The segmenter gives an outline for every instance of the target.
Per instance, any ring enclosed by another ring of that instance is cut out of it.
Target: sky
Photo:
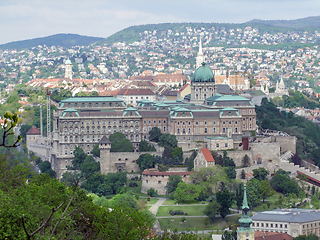
[[[107,37],[125,28],[135,25],[154,23],[183,22],[189,22],[242,23],[253,19],[272,20],[290,20],[320,15],[320,0],[111,0],[0,0],[0,44],[16,41],[42,37],[60,33],[71,33],[89,36],[100,37]]]

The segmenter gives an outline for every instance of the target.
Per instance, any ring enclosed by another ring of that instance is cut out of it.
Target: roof
[[[210,152],[208,148],[202,148],[201,151],[204,156],[206,161],[209,162],[215,162],[215,161]]]
[[[233,138],[231,138],[220,136],[209,136],[204,138],[207,138],[205,139],[216,140],[228,140]]]
[[[178,91],[181,92],[187,88],[187,87],[191,85],[188,84],[186,84]]]
[[[205,63],[202,63],[202,66],[201,66],[194,72],[192,82],[214,82],[214,76],[212,70],[208,67],[207,67]]]
[[[270,211],[259,212],[255,215],[251,217],[252,220],[257,221],[273,221],[277,220],[279,222],[287,222],[300,223],[312,221],[320,220],[320,212],[319,210],[307,209],[295,209],[291,208],[293,209],[277,209]]]
[[[255,240],[291,240],[294,238],[286,233],[272,232],[255,231]]]
[[[164,176],[179,175],[183,176],[185,175],[189,175],[193,173],[194,172],[164,172],[154,171],[146,169],[145,169],[142,174],[143,175],[159,176],[163,175]]]
[[[25,134],[28,135],[41,135],[41,132],[39,130],[36,126],[32,126],[30,130]]]
[[[124,101],[111,96],[92,96],[90,97],[72,97],[65,99],[61,100],[62,103],[75,102],[116,102],[120,101],[122,102]]]
[[[117,95],[154,95],[154,92],[150,89],[121,89],[118,93]]]
[[[100,139],[99,144],[111,144],[111,141],[109,140],[110,139],[105,136],[103,136],[101,140]]]
[[[181,74],[159,74],[153,77],[153,79],[154,82],[180,82],[185,80],[189,80],[188,79],[185,75]]]

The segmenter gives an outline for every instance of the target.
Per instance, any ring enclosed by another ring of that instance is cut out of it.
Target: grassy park
[[[171,216],[169,213],[170,210],[176,211],[177,210],[182,210],[183,212],[188,214],[188,216],[200,216],[204,215],[203,212],[206,206],[204,205],[197,205],[193,206],[160,206],[159,208],[156,216],[158,217],[167,216]]]

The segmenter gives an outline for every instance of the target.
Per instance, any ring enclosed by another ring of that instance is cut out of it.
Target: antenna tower
[[[50,103],[50,93],[48,89],[47,90],[47,135],[48,145],[52,144],[51,143],[50,141],[51,137],[51,118]]]

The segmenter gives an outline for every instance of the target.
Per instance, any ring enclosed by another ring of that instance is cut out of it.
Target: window
[[[227,132],[226,131],[226,128],[223,128],[223,133]]]
[[[273,224],[270,224],[270,227],[273,227]]]
[[[163,123],[166,123],[166,120],[163,120]]]
[[[249,118],[249,121],[252,121],[252,118]]]
[[[180,128],[178,128],[177,131],[178,135],[180,132]]]
[[[161,124],[161,120],[159,120],[159,124]]]
[[[196,122],[196,125],[198,125],[198,122]]]
[[[189,135],[191,132],[191,128],[189,128],[188,131]]]
[[[236,134],[238,132],[238,128],[236,126],[235,130]]]
[[[257,227],[259,227],[259,223],[257,223]]]
[[[216,133],[216,128],[214,127],[213,129],[213,133]]]
[[[177,122],[177,125],[180,125],[180,122]]]
[[[243,129],[247,128],[246,127],[246,124],[243,124]]]
[[[239,124],[238,123],[238,121],[235,121],[235,125]]]
[[[233,124],[231,123],[233,122],[229,121],[229,125]]]
[[[268,225],[270,224],[266,223],[266,227],[268,227]]]
[[[250,115],[252,112],[252,110],[249,110]]]
[[[166,131],[166,127],[164,125],[163,129],[164,133]]]
[[[191,125],[191,122],[188,122],[188,125]]]
[[[225,121],[223,121],[223,125],[225,125]]]
[[[183,128],[183,134],[185,134],[185,128]]]
[[[204,132],[207,133],[207,128],[204,128]]]
[[[252,129],[252,124],[249,124],[249,129]]]
[[[213,124],[214,125],[217,123],[214,121]]]
[[[247,111],[243,110],[243,114],[244,113]]]
[[[199,128],[196,128],[196,133],[199,133]]]
[[[161,184],[161,181],[158,181],[158,184]]]
[[[228,143],[225,143],[225,147],[227,148],[228,147]]]
[[[207,125],[207,122],[205,120],[204,124]]]
[[[219,143],[218,144],[217,142],[216,147],[219,148]]]

